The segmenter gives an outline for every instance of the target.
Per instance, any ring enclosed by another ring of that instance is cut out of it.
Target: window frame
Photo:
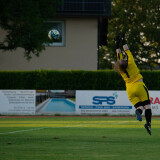
[[[64,47],[65,45],[65,40],[66,36],[65,31],[65,21],[63,20],[59,20],[55,21],[46,21],[46,23],[53,23],[51,24],[56,23],[61,23],[62,25],[62,41],[60,44],[60,42],[46,43],[48,44],[44,44],[49,47]]]

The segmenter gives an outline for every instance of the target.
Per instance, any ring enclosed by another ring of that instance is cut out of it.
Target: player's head
[[[127,68],[128,65],[126,60],[122,59],[118,61],[117,61],[114,67],[115,70],[119,72],[125,72]]]

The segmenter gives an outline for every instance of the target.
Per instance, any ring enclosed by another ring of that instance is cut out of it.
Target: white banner
[[[79,90],[77,91],[76,92],[76,114],[83,115],[128,115],[135,115],[135,109],[132,105],[128,99],[128,97],[126,91],[95,91],[83,90]],[[160,115],[160,91],[149,91],[151,97],[152,111],[152,115]]]
[[[83,115],[134,115],[135,113],[135,109],[132,105],[128,99],[126,91],[115,91],[117,90],[109,91],[99,91],[80,90],[76,91],[76,114]],[[3,115],[35,115],[35,104],[36,98],[35,100],[36,95],[35,90],[0,90],[0,114]],[[149,91],[151,97],[152,111],[152,115],[155,115],[160,116],[160,91]]]
[[[5,115],[35,115],[35,90],[0,90],[0,114]]]
[[[80,91],[76,91],[76,114],[85,115],[90,115],[88,114],[95,115],[106,115],[104,114],[111,115],[132,115],[135,113],[135,109],[134,108],[128,99],[126,91],[88,91],[82,90]]]
[[[152,115],[156,115],[160,116],[160,91],[149,91],[149,92],[151,99],[152,113]]]

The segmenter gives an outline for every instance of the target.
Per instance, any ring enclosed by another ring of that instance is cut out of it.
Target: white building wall
[[[46,47],[46,50],[41,53],[39,57],[33,56],[31,60],[29,62],[24,58],[23,49],[20,48],[15,51],[11,52],[2,52],[2,50],[0,50],[0,70],[6,70],[4,71],[15,70],[37,70],[41,69],[62,70],[96,70],[97,68],[97,33],[98,28],[97,19],[77,18],[67,18],[69,19],[65,19],[65,46],[61,47]],[[4,36],[5,36],[5,32],[0,29],[0,40],[1,42]]]

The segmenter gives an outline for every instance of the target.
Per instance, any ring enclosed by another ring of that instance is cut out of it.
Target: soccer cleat
[[[147,122],[144,126],[149,134],[151,135],[151,125],[148,123]]]
[[[136,116],[138,121],[142,121],[142,119],[141,115],[137,109],[136,112],[135,110]]]

